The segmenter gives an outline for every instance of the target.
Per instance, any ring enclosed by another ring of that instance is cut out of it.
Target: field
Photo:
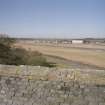
[[[100,44],[100,48],[98,44],[98,49],[101,48],[100,50],[96,50],[97,48],[97,46],[91,45],[91,46],[90,50],[88,47],[88,49],[86,48],[85,50],[85,45],[81,45],[81,48],[77,47],[79,46],[76,47],[76,44],[74,48],[72,47],[57,47],[51,46],[41,45],[37,45],[33,43],[34,44],[30,44],[27,42],[23,42],[25,43],[20,42],[22,43],[18,43],[14,46],[16,46],[24,48],[28,50],[32,50],[32,51],[36,50],[39,51],[44,54],[54,56],[60,57],[68,60],[79,62],[83,64],[91,65],[99,67],[105,68],[105,53],[104,49],[102,50],[103,47]]]

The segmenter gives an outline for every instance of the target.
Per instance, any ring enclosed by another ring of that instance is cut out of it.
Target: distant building
[[[72,40],[72,44],[80,44],[84,43],[84,40]]]

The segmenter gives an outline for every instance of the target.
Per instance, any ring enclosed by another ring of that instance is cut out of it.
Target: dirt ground
[[[89,49],[90,50],[75,48],[61,47],[47,46],[42,45],[44,46],[34,44],[22,43],[18,43],[14,45],[20,47],[24,48],[28,50],[35,51],[35,50],[39,51],[44,54],[55,56],[61,57],[66,59],[69,60],[80,62],[80,63],[92,65],[105,68],[105,52],[104,50],[100,51],[102,50],[93,50]],[[100,46],[101,48],[103,47],[101,46]],[[94,49],[94,45],[93,48]],[[92,46],[91,47],[92,49]],[[96,46],[95,47],[96,49]]]

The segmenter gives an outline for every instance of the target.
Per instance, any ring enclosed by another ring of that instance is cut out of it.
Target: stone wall
[[[32,66],[10,66],[0,65],[0,105],[105,105],[105,71],[103,70],[79,70],[81,69],[75,70],[65,69],[49,68],[37,66],[38,67]]]

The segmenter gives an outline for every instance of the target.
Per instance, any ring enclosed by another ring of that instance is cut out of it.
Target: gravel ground
[[[12,77],[6,77],[0,76],[0,105],[105,105],[105,86],[103,85],[104,86],[97,85],[93,85],[79,84],[79,82],[73,81],[66,82],[62,81],[36,81],[24,79]]]

